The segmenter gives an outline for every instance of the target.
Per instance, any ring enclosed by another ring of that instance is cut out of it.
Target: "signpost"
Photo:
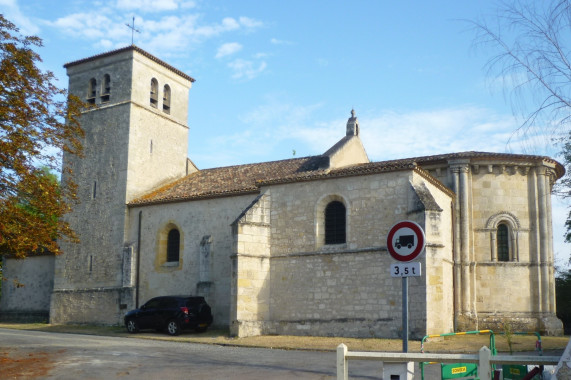
[[[421,276],[421,267],[420,262],[411,262],[424,250],[425,244],[425,235],[423,229],[417,223],[410,221],[400,221],[391,228],[387,237],[387,247],[390,254],[398,263],[392,263],[390,269],[392,277],[402,277],[402,305],[403,345],[403,352],[408,352],[408,277],[417,276]]]

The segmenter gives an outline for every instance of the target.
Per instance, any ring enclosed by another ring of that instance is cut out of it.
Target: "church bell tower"
[[[187,172],[188,128],[188,93],[194,79],[136,46],[132,45],[124,48],[65,64],[69,78],[69,93],[81,97],[88,105],[81,115],[80,122],[85,132],[83,157],[64,155],[63,165],[71,170],[78,189],[79,202],[65,218],[79,236],[80,244],[60,242],[63,254],[56,259],[55,280],[51,303],[50,318],[52,323],[86,323],[93,322],[115,324],[120,321],[125,309],[132,306],[134,256],[126,237],[129,224],[135,222],[128,219],[127,204],[132,200],[164,184],[185,176]]]

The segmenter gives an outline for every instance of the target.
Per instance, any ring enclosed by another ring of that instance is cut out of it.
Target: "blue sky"
[[[344,135],[346,121],[353,107],[360,122],[362,138],[370,158],[375,161],[469,150],[534,154],[556,156],[558,150],[547,138],[513,135],[520,122],[513,116],[509,95],[486,74],[485,65],[494,52],[488,48],[474,47],[475,32],[466,20],[493,19],[498,1],[438,0],[429,1],[243,0],[111,0],[107,1],[61,0],[0,0],[0,11],[26,34],[39,35],[46,45],[40,51],[45,68],[55,72],[61,86],[66,86],[65,63],[131,44],[131,30],[126,26],[135,16],[135,44],[197,79],[190,91],[189,116],[189,157],[201,168],[275,160],[323,153]],[[561,258],[569,257],[569,247],[562,238],[567,205],[554,197],[553,223],[556,254]]]

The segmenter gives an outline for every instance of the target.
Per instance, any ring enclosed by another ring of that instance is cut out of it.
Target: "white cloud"
[[[131,31],[126,25],[132,22],[130,16],[126,16],[117,10],[125,10],[148,11],[146,17],[135,17],[135,28],[141,32],[133,34],[135,44],[153,53],[169,56],[196,47],[207,40],[226,34],[238,31],[251,31],[264,25],[261,21],[246,17],[226,17],[216,22],[205,22],[203,15],[195,12],[191,13],[185,10],[197,6],[193,1],[181,0],[141,0],[118,0],[110,6],[105,3],[96,3],[87,11],[70,14],[53,21],[45,21],[46,24],[74,38],[89,41],[98,48],[104,48],[124,46],[131,42]],[[246,77],[254,75],[255,69],[245,71],[241,77]],[[160,17],[152,14],[160,11],[169,12]],[[2,2],[12,2],[15,0],[0,0]]]
[[[125,25],[109,17],[102,12],[94,11],[86,13],[77,13],[69,15],[47,23],[51,26],[61,30],[67,34],[77,38],[91,40],[96,40],[100,39],[110,41],[111,36],[116,41],[123,40],[125,45],[129,41],[131,35],[130,31]]]
[[[294,128],[299,128],[300,125],[306,125],[313,115],[316,110],[322,106],[320,103],[306,106],[295,105],[286,103],[274,98],[268,98],[267,104],[259,106],[247,113],[241,116],[240,119],[244,124],[251,125],[258,127],[266,127],[270,126],[272,130],[277,131],[284,129],[290,130]]]
[[[548,140],[542,136],[515,136],[512,131],[518,126],[511,115],[497,115],[488,109],[471,106],[464,107],[408,112],[399,112],[378,110],[361,114],[356,110],[360,125],[360,134],[370,158],[375,161],[466,151],[507,152],[554,156],[554,152],[544,143]],[[344,135],[347,119],[350,115],[348,111],[345,118],[316,122],[314,114],[321,105],[314,105],[306,107],[292,105],[271,99],[266,106],[260,106],[242,118],[245,125],[257,125],[261,128],[271,128],[271,138],[276,144],[285,140],[293,140],[294,145],[306,147],[307,154],[320,154],[328,149]]]
[[[180,4],[181,9],[189,9],[194,8],[196,7],[196,3],[193,1],[182,1]]]
[[[191,8],[195,6],[195,3],[191,1],[175,0],[117,0],[116,7],[119,9],[131,10],[135,10],[145,12],[168,11],[176,10],[180,8]]]
[[[193,35],[205,38],[209,38],[217,36],[223,33],[233,31],[239,29],[240,25],[235,19],[230,17],[225,17],[221,23],[216,23],[209,25],[204,25],[198,26],[194,28],[187,29],[183,32]]]
[[[256,77],[265,70],[267,66],[266,62],[263,61],[258,64],[251,61],[241,59],[237,59],[227,64],[233,71],[232,78],[237,79],[246,79],[250,80]]]
[[[261,27],[263,26],[263,22],[246,17],[240,17],[239,20],[240,24],[245,27],[248,28],[252,29]]]
[[[99,45],[102,49],[103,50],[107,51],[114,50],[115,48],[115,44],[111,41],[107,39],[103,39],[99,41]]]
[[[1,12],[8,20],[16,25],[20,30],[23,35],[38,35],[40,30],[36,23],[22,13],[16,0],[0,0],[0,8],[2,8]]]
[[[242,49],[242,45],[238,43],[234,42],[232,43],[226,43],[220,46],[217,52],[216,57],[217,58],[221,58],[225,56],[231,55],[241,50]]]
[[[271,38],[270,40],[271,44],[278,45],[292,45],[293,43],[289,41],[281,40],[279,40],[275,38]]]
[[[221,30],[235,30],[239,28],[241,26],[240,25],[235,19],[230,17],[227,17],[222,20]]]
[[[393,159],[463,151],[474,151],[505,152],[511,149],[517,149],[518,139],[513,140],[509,147],[506,143],[516,125],[511,115],[495,115],[489,110],[482,108],[469,106],[451,109],[440,109],[408,113],[386,112],[376,115],[360,118],[362,138],[371,159],[378,160]]]
[[[202,23],[201,14],[178,12],[174,15],[166,15],[162,17],[135,18],[135,27],[140,32],[134,34],[134,43],[155,54],[169,55],[173,52],[182,52],[207,40],[245,28],[251,29],[256,27],[262,23],[246,18],[237,19],[230,17],[224,18],[218,22],[210,23]],[[91,41],[97,48],[106,50],[123,46],[130,44],[132,31],[125,25],[133,22],[116,13],[113,8],[106,8],[102,7],[85,12],[74,13],[45,23],[72,37],[86,41]],[[246,68],[246,64],[241,68],[236,67],[234,74],[236,78],[252,78],[265,68],[265,62],[256,67]],[[232,54],[241,49],[241,45],[235,43],[222,46],[216,57]],[[118,6],[125,7],[132,6],[139,3],[129,0],[122,0]],[[191,6],[191,3],[176,1],[177,6]]]

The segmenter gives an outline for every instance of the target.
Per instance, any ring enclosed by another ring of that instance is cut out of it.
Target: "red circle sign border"
[[[387,248],[391,256],[396,260],[402,262],[408,262],[413,260],[421,253],[424,248],[425,244],[425,237],[424,232],[420,226],[416,223],[411,221],[402,221],[395,224],[390,230],[387,239]],[[395,234],[400,229],[405,227],[413,230],[417,237],[418,241],[417,247],[415,249],[412,253],[406,256],[402,256],[397,253],[392,246],[392,241]]]

